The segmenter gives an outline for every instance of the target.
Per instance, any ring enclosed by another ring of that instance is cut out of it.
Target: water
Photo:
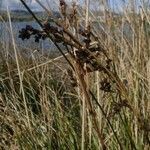
[[[56,48],[52,42],[48,39],[44,40],[45,41],[41,40],[39,41],[41,42],[37,43],[35,42],[34,38],[29,38],[31,39],[22,41],[22,39],[18,38],[19,34],[19,30],[20,30],[25,27],[27,26],[25,25],[31,25],[35,28],[40,28],[37,23],[33,22],[35,21],[31,21],[29,22],[12,22],[12,26],[16,45],[21,49],[30,49],[45,52],[55,52],[56,50]],[[12,43],[12,36],[10,32],[9,22],[0,22],[0,41],[2,41],[6,43],[6,44],[11,43]],[[124,35],[128,38],[131,38],[132,32],[129,24],[125,24],[123,28]],[[119,28],[120,29],[115,29],[116,32],[118,32],[118,35],[121,34],[119,31],[123,30]],[[101,30],[95,25],[96,29],[97,28],[99,32]],[[106,30],[108,29],[103,29]]]
[[[44,41],[42,40],[41,39],[39,43],[35,43],[34,38],[29,38],[31,39],[22,41],[22,39],[18,38],[19,34],[19,30],[20,30],[25,27],[27,26],[25,25],[31,25],[35,28],[40,28],[37,23],[36,23],[32,21],[30,22],[12,22],[13,33],[16,45],[20,48],[23,49],[31,49],[46,51],[52,51],[57,48],[55,48],[53,43],[48,39],[44,40]],[[2,41],[6,43],[6,44],[8,43],[12,43],[12,36],[10,32],[10,29],[9,22],[4,22],[6,23],[0,22],[0,41]]]

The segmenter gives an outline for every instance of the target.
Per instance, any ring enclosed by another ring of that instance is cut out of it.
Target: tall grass
[[[63,55],[55,58],[36,56],[36,58],[25,58],[16,44],[13,35],[13,30],[11,24],[10,13],[8,9],[9,26],[12,37],[12,47],[15,57],[9,58],[9,53],[8,46],[4,44],[1,46],[0,93],[0,149],[7,149],[72,149],[105,149],[116,150],[120,149],[124,150],[128,149],[147,150],[150,148],[150,103],[149,99],[150,95],[150,32],[150,21],[149,12],[142,6],[139,13],[125,9],[122,14],[115,15],[111,10],[107,11],[109,6],[105,4],[105,9],[101,13],[104,17],[100,19],[95,15],[95,12],[89,10],[89,1],[87,0],[87,5],[82,9],[73,4],[71,9],[74,14],[72,22],[68,22],[67,10],[69,6],[60,3],[60,12],[62,16],[61,23],[54,20],[57,27],[63,26],[63,39],[58,33],[58,39],[62,41],[66,49],[62,49],[59,45],[57,39],[54,39],[53,34],[45,31],[47,35],[54,43]],[[83,42],[83,37],[77,32],[80,25],[86,33],[86,40],[88,40],[88,29],[93,34],[90,38],[90,42]],[[88,61],[81,63],[86,58],[79,54],[84,50],[95,58],[90,57]],[[96,49],[97,44],[100,48],[100,53],[97,49],[96,55],[91,52],[91,45]],[[91,59],[96,61],[96,68],[90,68]],[[48,15],[52,15],[51,11],[46,9]],[[43,26],[41,21],[35,18],[37,22]],[[45,9],[42,3],[36,1]],[[83,48],[81,44],[85,44]]]

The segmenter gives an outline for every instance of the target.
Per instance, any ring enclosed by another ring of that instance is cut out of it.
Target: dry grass
[[[57,38],[65,43],[68,53],[64,56],[53,59],[45,56],[27,59],[23,57],[18,49],[12,32],[13,49],[16,57],[11,59],[6,54],[10,53],[4,44],[1,53],[1,65],[0,73],[1,77],[0,88],[0,149],[47,149],[93,149],[124,150],[128,149],[147,150],[150,148],[150,103],[149,99],[150,95],[150,33],[150,21],[149,12],[142,7],[140,13],[138,14],[125,10],[122,15],[116,15],[112,12],[103,11],[104,15],[104,20],[98,20],[94,14],[86,9],[86,17],[78,15],[73,18],[74,20],[68,24],[68,17],[65,10],[64,4],[60,4],[60,10],[63,17],[61,25],[59,21],[54,20],[57,27],[64,26],[63,37],[58,31]],[[101,52],[98,56],[91,52],[91,47],[90,43],[98,43]],[[78,32],[79,22],[86,31],[86,41]],[[53,33],[49,33],[45,30],[48,37],[60,48],[60,52],[63,52],[59,46],[58,41],[55,41]],[[87,52],[89,61],[84,62],[85,56],[82,56],[83,51]],[[96,61],[98,69],[90,66],[92,60]],[[88,29],[92,35],[88,44]],[[10,30],[12,33],[11,23],[11,19],[9,16]],[[76,16],[76,8],[72,7],[73,12]],[[94,23],[89,19],[93,17]],[[89,29],[88,23],[92,27]],[[89,58],[89,54],[93,56]],[[87,68],[88,64],[91,68]]]

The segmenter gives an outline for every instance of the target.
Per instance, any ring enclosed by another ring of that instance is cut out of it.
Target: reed
[[[31,37],[35,38],[35,42],[42,40],[49,39],[53,42],[61,56],[53,59],[47,57],[28,60],[23,57],[17,50],[15,43],[9,10],[8,11],[9,24],[11,30],[15,60],[10,61],[4,57],[2,63],[0,93],[0,112],[1,126],[0,147],[3,149],[96,149],[118,149],[122,150],[127,149],[136,150],[141,149],[148,150],[150,146],[149,127],[150,112],[149,91],[150,87],[149,77],[150,37],[149,13],[142,4],[139,14],[133,10],[135,6],[131,8],[125,8],[122,14],[115,14],[104,1],[100,4],[104,6],[102,11],[103,17],[97,16],[98,12],[91,11],[90,7],[92,4],[90,0],[86,0],[86,5],[80,8],[75,1],[70,5],[63,0],[59,0],[59,9],[61,18],[57,19],[54,18],[51,10],[47,9],[41,1],[35,0],[47,13],[48,19],[42,22],[29,7],[24,0],[20,0],[22,4],[30,13],[37,23],[41,28],[40,30],[28,25],[19,32],[19,36],[24,42]],[[29,61],[28,65],[25,61]]]

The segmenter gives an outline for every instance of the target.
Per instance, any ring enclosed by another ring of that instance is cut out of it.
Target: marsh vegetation
[[[16,149],[31,150],[35,149],[39,150],[44,149],[64,150],[68,149],[73,150],[100,150],[148,150],[150,147],[150,13],[142,4],[138,12],[134,11],[129,8],[125,8],[121,14],[117,14],[110,10],[106,3],[98,3],[104,6],[100,16],[96,16],[98,12],[91,11],[87,0],[83,9],[77,7],[76,3],[68,4],[63,0],[59,1],[60,18],[53,18],[53,14],[50,9],[46,9],[40,1],[36,0],[39,5],[45,9],[46,19],[42,20],[33,12],[29,8],[23,0],[20,0],[35,21],[22,23],[15,30],[13,22],[9,11],[6,12],[7,23],[4,19],[0,27],[7,25],[8,35],[4,30],[0,30],[1,34],[0,39],[0,120],[0,149],[8,149],[12,150]],[[51,44],[47,45],[48,41]]]

